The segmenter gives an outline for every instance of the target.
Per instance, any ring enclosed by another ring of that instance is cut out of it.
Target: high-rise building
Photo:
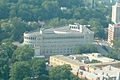
[[[120,0],[118,0],[115,5],[112,6],[112,22],[116,24],[116,23],[120,22]]]
[[[112,20],[113,24],[109,24],[108,31],[108,42],[110,46],[113,46],[114,41],[120,40],[120,0],[117,0],[115,5],[113,6],[112,7]]]
[[[109,24],[108,31],[108,43],[112,46],[113,46],[113,42],[117,40],[120,40],[120,23],[116,23],[118,24]]]

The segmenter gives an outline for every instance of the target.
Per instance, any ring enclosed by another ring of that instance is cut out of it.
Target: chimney
[[[107,72],[106,76],[109,76]]]
[[[109,70],[111,70],[111,65],[109,65]]]
[[[102,72],[102,75],[104,75],[104,72]]]

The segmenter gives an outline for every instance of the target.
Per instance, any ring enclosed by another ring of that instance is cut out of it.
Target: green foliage
[[[49,74],[50,80],[80,80],[80,79],[74,76],[73,75],[70,71],[71,69],[72,68],[68,65],[62,65],[64,66],[59,66],[51,68],[51,71],[50,69]]]
[[[10,69],[8,64],[4,64],[3,66],[0,66],[0,76],[1,80],[3,79],[4,80],[8,80],[9,78],[9,71]]]
[[[113,41],[114,47],[119,48],[120,48],[120,40],[115,40]]]
[[[78,77],[73,75],[70,70],[71,70],[71,67],[68,65],[59,66],[54,68],[50,68],[50,70],[47,69],[45,59],[41,58],[32,58],[33,56],[33,50],[27,46],[19,47],[16,49],[16,47],[9,42],[3,41],[1,45],[0,46],[0,76],[1,80],[29,80],[33,79],[38,80],[81,80]],[[15,60],[14,61],[14,62],[11,61]]]
[[[120,60],[119,55],[118,57],[119,53],[118,54],[117,50],[112,49],[112,51],[110,51],[108,57],[118,60]]]
[[[27,61],[31,60],[34,55],[34,53],[33,49],[26,45],[25,46],[19,47],[14,51],[13,57],[14,61]]]
[[[0,40],[2,40],[7,39],[7,38],[11,40],[20,41],[21,42],[22,41],[23,33],[26,31],[34,30],[38,28],[39,27],[37,23],[33,22],[29,22],[31,23],[29,25],[26,21],[25,23],[21,18],[13,17],[15,18],[11,18],[8,20],[1,21],[0,25],[1,33],[0,31],[1,35],[0,33],[1,37]]]
[[[23,23],[25,22],[21,22],[23,21],[19,18],[15,18],[17,17],[10,19],[11,27],[11,31],[10,29],[11,33],[11,39],[15,40],[19,39],[18,40],[21,38],[22,34],[22,33],[26,31],[26,24]],[[18,30],[19,30],[19,31],[18,32]]]
[[[113,47],[106,47],[107,50],[109,54],[106,56],[112,58],[116,60],[120,60],[120,51],[119,44],[119,40],[116,40],[112,42],[114,43]]]
[[[1,64],[0,69],[0,77],[4,79],[5,80],[7,80],[9,77],[9,66],[11,58],[11,57],[13,53],[16,48],[15,46],[8,42],[5,42],[1,44],[0,47],[0,66]]]
[[[36,24],[28,25],[27,22],[32,21],[44,20],[46,23],[47,28],[52,26],[53,27],[65,25],[70,23],[71,22],[78,22],[82,24],[88,24],[92,25],[91,30],[95,31],[95,36],[101,38],[106,38],[103,27],[107,27],[108,23],[110,20],[110,16],[111,6],[109,5],[101,4],[97,1],[95,1],[95,7],[90,7],[93,6],[92,1],[93,0],[86,0],[88,1],[80,0],[74,0],[76,1],[70,0],[50,0],[52,1],[46,0],[1,0],[0,3],[0,20],[1,18],[0,27],[0,41],[2,41],[4,39],[9,39],[22,42],[23,38],[22,37],[24,32],[26,31],[38,29],[40,27]],[[65,10],[61,10],[61,7],[65,7],[66,8]],[[108,6],[110,7],[105,7]],[[5,20],[2,20],[3,19]]]
[[[44,10],[47,14],[46,15],[44,14],[43,16],[47,16],[43,18],[48,19],[49,19],[59,16],[58,13],[59,15],[60,10],[58,6],[58,2],[56,1],[44,1],[42,4],[42,6]],[[54,12],[56,13],[53,13]],[[51,15],[51,13],[52,13],[52,14]],[[48,16],[48,14],[49,14],[49,15]]]
[[[50,70],[49,75],[51,80],[61,80],[70,79],[70,76],[71,72],[70,71],[71,69],[69,65],[63,65],[65,66],[60,66],[54,67]]]
[[[80,47],[76,48],[76,53],[80,54],[81,53],[94,53],[98,52],[96,47],[93,45],[87,44],[89,45],[81,45]]]
[[[33,58],[32,63],[31,67],[32,65],[33,76],[36,77],[38,78],[36,79],[41,79],[41,76],[43,78],[47,77],[45,76],[47,72],[46,70],[46,66],[45,61],[44,59],[37,58]]]
[[[3,42],[0,47],[0,49],[6,52],[8,57],[8,58],[12,58],[13,53],[16,48],[16,46],[15,46],[10,42]]]
[[[83,6],[83,1],[81,0],[75,0],[77,1],[69,0],[56,0],[59,2],[59,6],[68,7],[68,8],[77,7]]]
[[[31,78],[29,77],[27,77],[22,80],[31,80]]]
[[[9,42],[2,42],[2,44],[0,46],[0,78],[2,78],[4,80],[8,80],[9,76],[9,70],[10,70],[9,66],[11,62],[11,57],[13,53],[16,48],[14,45]]]
[[[111,6],[107,7],[106,6],[105,4],[100,4],[97,0],[95,1],[95,5],[93,6],[91,0],[0,0],[0,43],[1,41],[0,50],[0,80],[8,80],[9,78],[10,77],[10,80],[30,80],[31,77],[36,78],[42,80],[79,80],[79,78],[71,74],[70,70],[72,69],[68,66],[64,66],[60,67],[60,66],[53,68],[49,71],[49,75],[48,75],[46,70],[45,61],[40,59],[34,59],[32,60],[33,55],[33,50],[27,46],[19,47],[16,50],[16,47],[7,41],[18,41],[22,42],[23,38],[23,34],[25,31],[29,31],[39,29],[39,26],[37,22],[39,20],[45,21],[46,23],[45,28],[62,26],[74,23],[87,24],[92,26],[89,28],[95,32],[95,37],[101,38],[105,38],[104,28],[106,28],[110,20],[110,16]],[[95,47],[86,45],[88,46],[78,48],[77,50],[81,53],[97,52],[97,50]],[[118,57],[119,50],[115,51],[111,52],[110,58],[111,57],[119,58]],[[61,10],[61,6],[66,8],[65,10]],[[119,43],[118,41],[117,46],[119,46],[118,43]],[[11,72],[10,70],[11,67]],[[9,75],[10,72],[10,76]]]
[[[93,59],[90,63],[100,63],[100,61],[96,60]]]
[[[108,50],[109,54],[107,56],[114,59],[119,60],[120,60],[120,53],[119,55],[120,51],[120,48],[119,47],[115,47],[113,48],[109,48]]]
[[[22,80],[27,77],[30,77],[31,76],[31,72],[30,65],[29,66],[28,62],[18,62],[14,63],[10,71],[10,80]]]
[[[64,19],[55,18],[50,20],[46,23],[45,27],[48,28],[50,28],[53,27],[51,28],[55,27],[59,27],[67,24],[67,20],[65,19]]]
[[[9,11],[9,5],[6,3],[8,3],[7,0],[0,0],[0,19],[4,19],[9,17],[9,13],[10,9]]]

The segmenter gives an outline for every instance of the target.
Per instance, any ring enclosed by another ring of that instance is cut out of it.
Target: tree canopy
[[[28,62],[17,62],[15,63],[14,63],[11,69],[10,74],[10,80],[22,80],[27,77],[30,77],[31,76],[31,72],[30,65],[29,66]]]
[[[16,61],[27,61],[31,60],[34,55],[34,50],[28,46],[26,45],[21,47],[20,47],[15,50],[13,55],[13,59]]]
[[[65,65],[61,66],[53,67],[49,72],[49,74],[50,80],[80,80],[78,77],[74,76],[73,75],[70,70],[72,70],[70,66],[68,65]]]
[[[81,0],[74,0],[76,1],[70,0],[50,0],[52,1],[46,0],[8,0],[1,0],[0,3],[0,41],[8,38],[16,41],[21,41],[22,43],[22,37],[24,32],[27,31],[37,29],[39,28],[37,24],[37,28],[34,24],[33,26],[28,25],[28,23],[29,21],[36,22],[39,20],[41,21],[45,21],[48,29],[50,25],[51,26],[53,27],[57,26],[61,26],[69,23],[69,21],[80,22],[78,23],[85,24],[90,24],[91,26],[91,30],[93,30],[94,31],[96,36],[102,38],[106,37],[103,28],[105,28],[107,27],[109,22],[110,22],[110,18],[111,4],[104,4],[104,1],[102,4],[97,1],[96,0],[93,4],[92,0],[85,0],[87,1]],[[56,20],[57,22],[57,23],[55,22]]]
[[[90,29],[95,32],[95,37],[102,38],[103,40],[106,36],[104,29],[104,27],[105,29],[110,21],[110,18],[111,4],[104,4],[99,3],[99,0],[96,0],[93,5],[92,0],[0,0],[0,80],[29,80],[33,78],[43,80],[79,80],[79,78],[75,76],[70,72],[71,69],[69,65],[60,66],[50,69],[52,70],[47,70],[47,68],[45,64],[45,60],[41,59],[32,59],[34,58],[33,49],[27,46],[17,47],[12,44],[13,41],[17,41],[22,42],[23,40],[23,33],[27,31],[35,30],[39,30],[40,26],[41,27],[38,23],[38,21],[42,21],[46,22],[44,28],[57,27],[66,25],[74,23],[79,23],[85,25],[91,25]],[[85,46],[87,47],[84,47],[78,48],[78,51],[81,51],[81,53],[86,52],[96,51],[96,47]],[[110,53],[114,53],[116,52],[112,52]]]

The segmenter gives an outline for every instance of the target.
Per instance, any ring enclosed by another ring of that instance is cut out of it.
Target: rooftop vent
[[[69,24],[70,29],[73,30],[77,31],[82,32],[83,27],[82,29],[82,27],[85,25],[80,25],[79,23],[75,23],[73,24]]]

